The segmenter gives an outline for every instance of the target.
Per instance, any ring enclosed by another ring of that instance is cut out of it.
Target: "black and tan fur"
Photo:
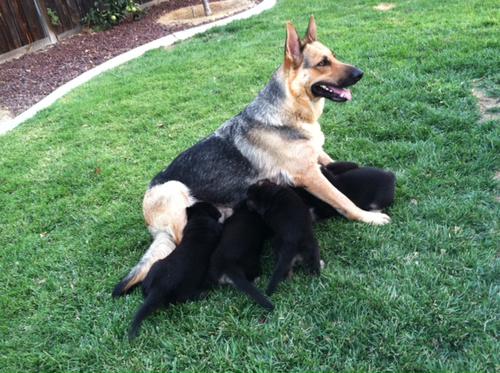
[[[243,199],[249,186],[261,179],[269,179],[278,184],[303,187],[350,219],[372,224],[386,224],[391,220],[383,213],[362,210],[331,184],[321,172],[320,166],[331,163],[332,159],[323,149],[325,139],[318,121],[322,113],[326,97],[332,101],[344,101],[350,98],[350,92],[344,88],[354,84],[363,76],[360,70],[337,59],[330,49],[317,40],[316,25],[313,17],[311,17],[305,38],[301,41],[292,23],[288,23],[284,63],[280,66],[264,89],[242,112],[222,125],[215,133],[182,153],[164,170],[153,179],[144,198],[144,216],[154,241],[139,264],[125,277],[115,290],[115,295],[123,294],[144,278],[154,262],[170,254],[174,247],[180,240],[186,220],[184,211],[187,206],[198,200],[211,202],[221,209],[230,209]]]

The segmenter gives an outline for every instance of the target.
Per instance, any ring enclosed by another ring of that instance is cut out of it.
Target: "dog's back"
[[[216,208],[207,203],[197,203],[191,207],[187,209],[188,221],[183,233],[183,240],[172,254],[154,264],[142,284],[143,292],[146,298],[143,304],[136,314],[129,335],[133,339],[137,334],[143,320],[160,307],[187,301],[195,298],[204,290],[210,257],[218,242],[223,227],[218,221],[220,214]]]
[[[268,230],[261,217],[257,213],[249,211],[245,204],[243,204],[235,209],[234,214],[225,222],[222,235],[218,246],[211,258],[211,264],[210,269],[211,277],[214,282],[231,282],[235,287],[244,292],[267,310],[272,310],[274,307],[270,301],[255,287],[252,281],[261,274],[260,258],[264,243]]]

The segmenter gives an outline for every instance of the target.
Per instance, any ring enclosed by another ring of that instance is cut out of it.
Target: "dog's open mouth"
[[[348,101],[352,100],[352,95],[350,90],[345,88],[341,88],[326,82],[318,82],[311,87],[311,90],[314,95],[327,98],[333,101],[340,102]]]

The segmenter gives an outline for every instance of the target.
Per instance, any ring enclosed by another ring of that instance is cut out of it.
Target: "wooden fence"
[[[0,0],[0,62],[17,57],[30,50],[35,50],[56,42],[60,38],[79,30],[81,18],[85,16],[96,0]],[[144,8],[170,0],[134,0]]]
[[[62,34],[79,26],[81,18],[85,15],[93,4],[95,0],[0,0],[0,54],[1,54],[27,46],[33,46],[52,43],[57,40],[56,36]]]

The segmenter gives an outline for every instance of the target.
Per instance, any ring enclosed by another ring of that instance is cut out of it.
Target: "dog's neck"
[[[280,78],[283,83],[286,90],[287,96],[286,104],[288,105],[288,111],[295,117],[298,124],[316,124],[323,112],[325,99],[321,97],[313,97],[311,93],[306,91],[304,84],[304,77],[300,75],[300,70],[299,72],[292,69],[286,70],[282,67],[278,70],[281,76]]]
[[[269,82],[250,105],[245,109],[245,113],[257,121],[261,122],[268,125],[279,126],[301,126],[308,123],[313,124],[317,123],[323,111],[324,105],[324,98],[311,99],[303,90],[295,89],[287,84],[287,78],[282,65],[273,75]]]

